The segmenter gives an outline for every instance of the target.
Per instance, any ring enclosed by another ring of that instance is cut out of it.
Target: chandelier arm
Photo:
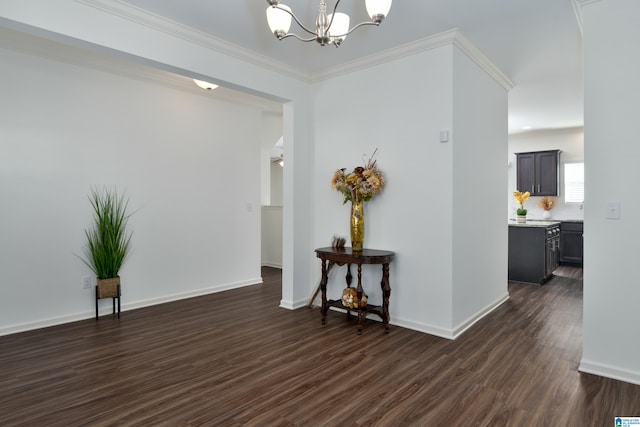
[[[343,34],[337,35],[333,35],[331,36],[336,38],[343,37],[344,37],[350,34],[358,28],[363,26],[372,25],[379,26],[379,23],[378,23],[371,21],[366,21],[356,25],[347,32]]]
[[[293,37],[301,41],[306,42],[316,41],[316,37],[308,38],[303,38],[293,33],[288,33],[281,37],[280,36],[280,40],[285,39],[283,38]]]
[[[335,4],[332,12],[331,19],[327,26],[327,30],[329,30],[331,27],[334,17],[335,17],[338,6],[341,0],[337,0]]]
[[[333,14],[335,14],[337,10],[338,6],[341,1],[342,0],[337,0],[334,6],[333,10]]]
[[[316,32],[314,31],[309,30],[308,28],[304,26],[294,13],[277,5],[273,6],[271,7],[273,7],[283,11],[287,13],[292,16],[292,17],[301,28],[308,33],[316,36]],[[300,39],[300,40],[304,41],[308,41],[305,39]],[[293,35],[296,37],[298,36]]]

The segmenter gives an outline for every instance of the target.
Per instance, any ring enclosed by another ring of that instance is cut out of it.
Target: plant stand
[[[100,283],[96,286],[96,300],[95,304],[96,312],[96,321],[99,317],[99,310],[98,303],[100,299],[108,298],[112,298],[113,306],[113,314],[116,315],[116,299],[117,301],[117,315],[118,319],[120,318],[121,308],[121,290],[119,281],[118,277],[118,282],[116,286],[110,291],[106,292],[101,288]],[[115,280],[113,279],[105,279],[108,280]]]

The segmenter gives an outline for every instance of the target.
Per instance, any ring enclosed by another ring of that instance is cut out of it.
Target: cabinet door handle
[[[535,192],[533,183],[532,186],[531,192],[534,193]]]
[[[541,188],[540,184],[538,184],[538,193],[539,193]]]

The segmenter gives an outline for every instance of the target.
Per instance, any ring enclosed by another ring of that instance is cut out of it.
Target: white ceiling
[[[395,0],[388,16],[379,27],[369,26],[358,29],[348,37],[340,48],[321,46],[315,42],[303,43],[292,38],[279,41],[271,34],[266,22],[265,12],[268,5],[264,0],[234,0],[225,2],[206,0],[126,0],[127,4],[267,57],[312,77],[330,68],[414,41],[457,28],[483,52],[515,85],[509,94],[509,132],[521,132],[526,125],[536,130],[583,126],[583,116],[581,38],[572,0]],[[313,28],[317,12],[317,0],[284,0],[305,25]],[[352,24],[367,20],[364,0],[343,0],[337,9],[350,15]],[[328,5],[331,9],[335,3],[328,0]]]

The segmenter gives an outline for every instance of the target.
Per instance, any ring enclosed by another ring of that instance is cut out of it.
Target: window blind
[[[582,203],[584,200],[584,163],[565,163],[564,168],[565,194],[565,203]]]

